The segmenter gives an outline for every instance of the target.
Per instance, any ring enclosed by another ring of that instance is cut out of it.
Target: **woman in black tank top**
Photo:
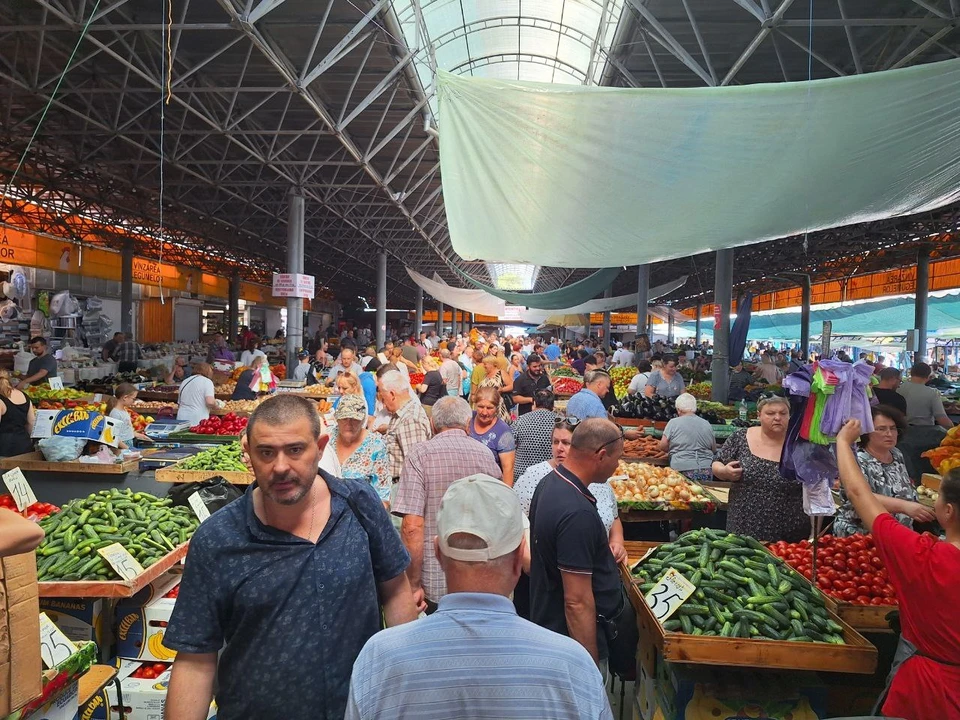
[[[12,386],[10,374],[7,370],[0,370],[0,457],[7,457],[32,452],[34,448],[33,442],[30,436],[35,420],[35,411],[29,399],[23,393]]]

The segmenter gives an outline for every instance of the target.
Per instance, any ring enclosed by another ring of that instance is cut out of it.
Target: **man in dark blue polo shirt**
[[[623,608],[620,576],[610,547],[607,533],[596,509],[596,501],[587,488],[590,483],[602,483],[614,474],[623,451],[623,433],[619,427],[607,419],[592,418],[583,421],[575,428],[567,458],[539,483],[531,502],[530,514],[532,554],[530,580],[531,620],[539,625],[577,640],[590,654],[605,674],[608,655],[607,642],[598,617],[615,618]]]
[[[163,643],[178,651],[166,704],[166,717],[175,720],[204,720],[217,678],[218,719],[338,720],[344,716],[352,667],[365,642],[380,629],[380,602],[388,626],[414,620],[417,614],[405,572],[410,560],[375,490],[367,483],[339,480],[317,470],[325,440],[312,401],[282,394],[261,404],[250,418],[243,444],[258,480],[243,497],[220,510],[202,524],[191,541],[178,600]]]

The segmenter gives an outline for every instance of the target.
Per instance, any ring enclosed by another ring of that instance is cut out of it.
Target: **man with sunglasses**
[[[609,546],[608,535],[597,511],[596,500],[587,488],[588,484],[605,482],[615,472],[623,451],[623,430],[605,418],[582,419],[575,425],[567,457],[555,470],[540,481],[531,501],[530,512],[532,559],[530,577],[531,620],[542,626],[573,638],[586,648],[605,675],[609,656],[609,640],[616,636],[611,630],[622,618],[622,613],[629,612],[615,560]]]

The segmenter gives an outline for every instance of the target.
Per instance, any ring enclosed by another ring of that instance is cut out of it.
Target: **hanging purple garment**
[[[875,368],[862,361],[852,364],[837,361],[827,360],[820,363],[823,368],[836,374],[840,381],[833,395],[827,398],[819,430],[829,437],[835,437],[845,422],[854,418],[860,420],[864,433],[873,432],[872,416],[866,391]]]
[[[874,425],[872,420],[871,399],[868,395],[868,389],[871,385],[875,368],[863,361],[859,361],[853,365],[853,386],[849,418],[859,419],[864,433],[874,432]]]
[[[800,438],[800,429],[802,424],[806,403],[815,401],[810,397],[810,387],[814,370],[812,365],[806,365],[801,369],[787,376],[783,382],[784,389],[788,391],[788,399],[790,403],[790,417],[783,447],[779,470],[781,477],[790,480],[798,480],[793,457],[795,448],[798,444],[806,442]]]
[[[852,364],[836,360],[822,360],[819,364],[822,369],[832,373],[838,378],[838,382],[832,395],[827,395],[819,427],[821,433],[830,438],[835,436],[844,422],[849,416],[850,396],[852,388],[851,382],[852,372]]]

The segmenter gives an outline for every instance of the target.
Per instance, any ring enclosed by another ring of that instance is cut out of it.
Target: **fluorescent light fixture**
[[[487,267],[495,288],[508,291],[533,291],[540,270],[539,266],[527,264],[505,263],[487,263]]]

